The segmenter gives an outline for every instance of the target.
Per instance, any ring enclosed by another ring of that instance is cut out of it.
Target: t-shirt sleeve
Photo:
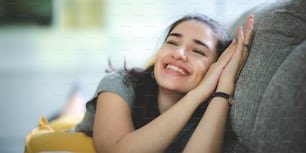
[[[87,102],[86,107],[87,110],[83,119],[81,123],[76,127],[75,131],[80,131],[90,136],[92,136],[93,131],[93,127],[95,115],[96,110],[95,105],[99,93],[104,92],[112,92],[118,95],[126,101],[131,109],[134,103],[135,97],[133,86],[131,82],[127,80],[125,80],[126,72],[115,72],[107,75],[101,80],[92,99],[91,100]]]
[[[125,80],[126,73],[122,72],[114,72],[116,73],[112,73],[105,76],[100,82],[95,93],[94,97],[96,97],[102,92],[112,92],[118,95],[126,101],[130,107],[131,109],[132,107],[134,102],[135,96],[134,90],[132,84],[129,82]]]

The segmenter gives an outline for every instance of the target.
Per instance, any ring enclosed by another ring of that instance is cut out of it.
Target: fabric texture
[[[235,93],[235,103],[230,111],[229,126],[225,141],[225,152],[230,152],[245,153],[249,152],[268,153],[275,152],[279,153],[298,152],[306,152],[306,133],[305,129],[306,125],[305,119],[306,101],[306,87],[304,83],[306,79],[305,63],[306,59],[305,53],[306,25],[306,0],[281,0],[270,3],[264,4],[253,9],[245,14],[236,22],[230,31],[236,31],[238,25],[242,25],[246,20],[246,15],[255,14],[255,22],[254,26],[255,34],[249,57],[243,70],[237,82]]]
[[[112,92],[117,94],[121,97],[127,102],[131,109],[134,103],[135,97],[135,95],[133,87],[131,83],[125,81],[126,72],[116,72],[109,74],[106,76],[101,80],[93,97],[86,105],[86,112],[84,118],[80,124],[75,128],[77,132],[81,131],[85,133],[90,136],[92,136],[94,120],[95,117],[96,107],[97,98],[100,92]]]

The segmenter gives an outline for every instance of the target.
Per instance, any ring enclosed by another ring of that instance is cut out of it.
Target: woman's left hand
[[[216,91],[221,91],[229,94],[232,95],[234,90],[235,83],[247,59],[248,55],[248,51],[249,51],[252,39],[253,31],[254,16],[249,16],[247,20],[245,35],[244,34],[242,26],[241,25],[238,29],[238,41],[239,42],[235,43],[235,47],[230,48],[235,50],[230,60],[224,68],[219,79]]]

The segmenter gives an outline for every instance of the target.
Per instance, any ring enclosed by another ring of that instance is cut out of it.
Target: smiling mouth
[[[184,70],[174,65],[167,64],[165,68],[168,69],[170,69],[183,75],[189,75],[187,74],[189,73]]]

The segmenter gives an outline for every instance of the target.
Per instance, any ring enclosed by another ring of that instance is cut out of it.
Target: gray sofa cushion
[[[269,82],[262,96],[257,109],[256,117],[252,126],[250,146],[252,151],[261,152],[287,152],[297,153],[300,152],[306,152],[306,89],[305,85],[306,79],[306,41],[295,48],[279,67]]]
[[[229,122],[233,131],[231,134],[227,133],[226,144],[225,150],[229,152],[251,152],[266,153],[276,152],[280,153],[285,152],[306,152],[306,86],[304,82],[306,82],[306,58],[305,54],[306,50],[305,42],[306,36],[306,0],[282,0],[272,3],[266,4],[259,6],[244,14],[232,27],[230,31],[236,31],[238,25],[242,25],[246,20],[246,16],[250,14],[255,14],[255,35],[252,47],[250,51],[249,58],[237,82],[235,93],[236,104],[233,105],[230,114]]]

